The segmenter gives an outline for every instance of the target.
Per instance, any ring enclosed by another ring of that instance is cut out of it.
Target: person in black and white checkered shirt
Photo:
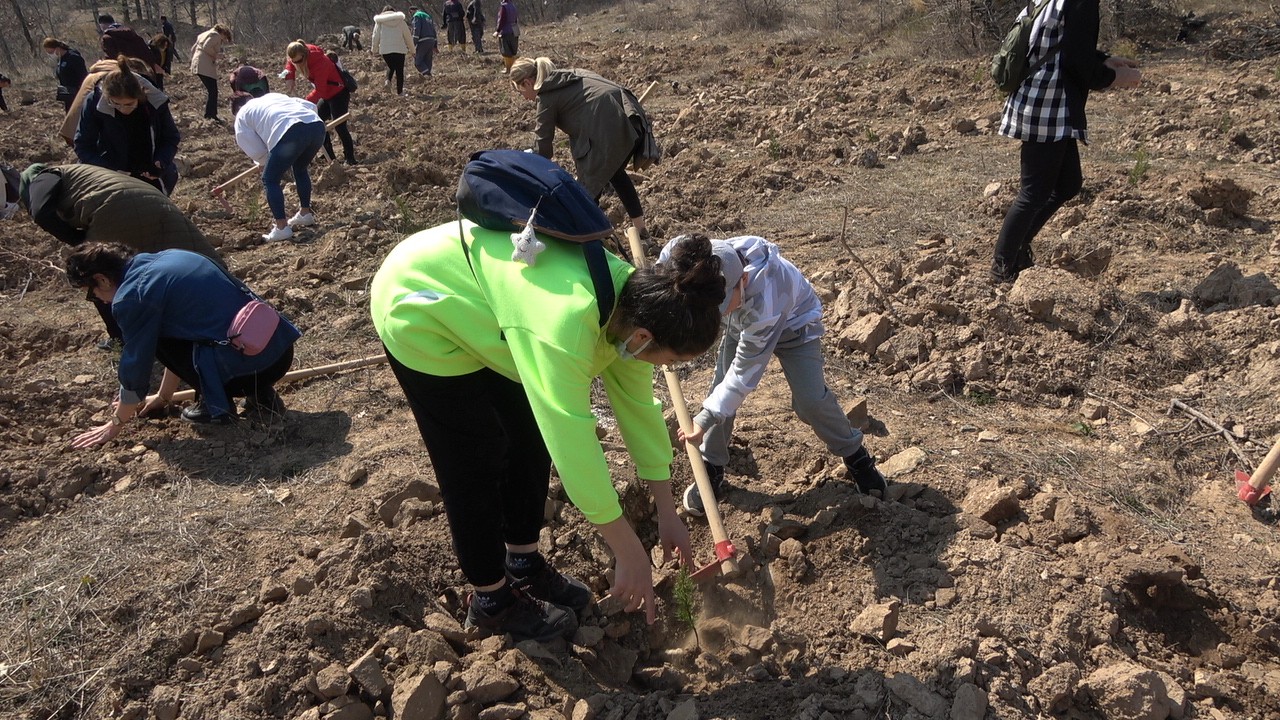
[[[1012,282],[1020,271],[1034,265],[1030,242],[1055,212],[1079,192],[1083,181],[1077,141],[1087,143],[1086,101],[1091,90],[1137,87],[1142,77],[1134,60],[1106,55],[1098,50],[1099,0],[1038,0],[1050,4],[1037,19],[1031,33],[1029,63],[1033,66],[1048,53],[1051,57],[1038,68],[1007,99],[998,133],[1021,141],[1021,190],[1006,216],[996,244],[991,274],[994,283]]]

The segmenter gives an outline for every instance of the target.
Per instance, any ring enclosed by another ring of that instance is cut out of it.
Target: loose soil
[[[586,613],[574,643],[518,646],[459,634],[463,589],[427,459],[393,375],[382,365],[285,386],[286,418],[200,432],[175,418],[136,423],[102,451],[72,451],[69,439],[102,420],[114,387],[115,357],[94,347],[101,321],[57,271],[65,250],[24,216],[0,226],[0,716],[26,718],[573,718],[1271,718],[1280,716],[1280,571],[1271,509],[1241,504],[1230,472],[1260,461],[1280,429],[1277,252],[1280,86],[1273,16],[1214,16],[1193,44],[1157,43],[1145,53],[1142,89],[1093,96],[1083,192],[1051,220],[1035,244],[1038,265],[1010,288],[986,279],[993,240],[1018,184],[1017,144],[994,134],[1001,103],[983,74],[983,60],[899,62],[820,33],[724,34],[696,18],[656,28],[650,16],[678,12],[659,4],[633,5],[526,29],[521,48],[652,91],[646,102],[667,156],[636,179],[657,240],[688,232],[764,235],[811,277],[824,297],[829,384],[848,406],[867,399],[869,448],[894,481],[888,499],[862,498],[791,410],[783,374],[772,370],[739,414],[723,510],[742,573],[687,593],[672,568],[661,569],[659,623],[603,605]],[[509,89],[497,55],[444,51],[434,78],[411,78],[404,98],[383,88],[377,57],[346,57],[361,85],[352,106],[359,166],[316,161],[318,225],[290,243],[262,245],[268,219],[260,188],[250,181],[231,191],[228,214],[208,190],[248,166],[227,128],[201,121],[202,87],[183,70],[170,82],[185,172],[174,198],[219,245],[232,268],[303,327],[296,368],[379,354],[367,310],[367,282],[389,249],[410,231],[452,220],[456,175],[474,150],[529,145],[534,109]],[[547,555],[604,595],[610,558],[601,540],[555,487],[548,503]],[[50,86],[0,117],[4,159],[17,164],[74,160],[51,131],[62,119]],[[657,532],[604,406],[602,441],[632,521],[649,544]],[[711,377],[706,357],[679,370],[695,408]],[[689,519],[704,562],[712,546],[704,521]],[[274,69],[276,53],[255,52],[245,59]],[[692,479],[678,461],[676,491]]]

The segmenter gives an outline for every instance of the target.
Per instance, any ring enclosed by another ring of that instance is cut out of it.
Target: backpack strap
[[[616,295],[608,265],[607,257],[602,240],[595,240],[581,244],[597,301],[599,316],[599,326],[603,328],[607,325],[610,316],[616,299]]]

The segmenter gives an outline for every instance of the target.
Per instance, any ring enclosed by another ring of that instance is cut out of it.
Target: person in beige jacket
[[[231,29],[220,23],[199,35],[191,49],[190,71],[199,77],[207,92],[207,98],[204,113],[206,119],[218,121],[217,110],[218,99],[217,82],[218,73],[217,62],[220,58],[223,45],[233,43]]]
[[[375,25],[372,36],[372,52],[381,55],[387,66],[386,84],[389,85],[393,75],[396,79],[396,95],[403,95],[404,73],[404,65],[406,56],[414,46],[413,37],[404,13],[395,11],[389,6],[384,6],[383,11],[374,17]]]

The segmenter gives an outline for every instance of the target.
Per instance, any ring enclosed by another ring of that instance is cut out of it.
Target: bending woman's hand
[[[615,582],[608,592],[608,597],[615,598],[621,602],[624,610],[628,612],[643,610],[648,624],[653,624],[656,619],[656,603],[649,555],[624,516],[597,527],[615,556]]]
[[[119,435],[121,429],[120,425],[109,422],[85,432],[73,439],[71,444],[73,448],[80,449],[92,448],[103,444],[113,439]]]
[[[669,481],[649,481],[648,486],[655,505],[659,529],[659,538],[663,556],[662,563],[670,562],[674,553],[682,565],[692,568],[692,559],[691,542],[688,529],[677,513],[673,492]]]

